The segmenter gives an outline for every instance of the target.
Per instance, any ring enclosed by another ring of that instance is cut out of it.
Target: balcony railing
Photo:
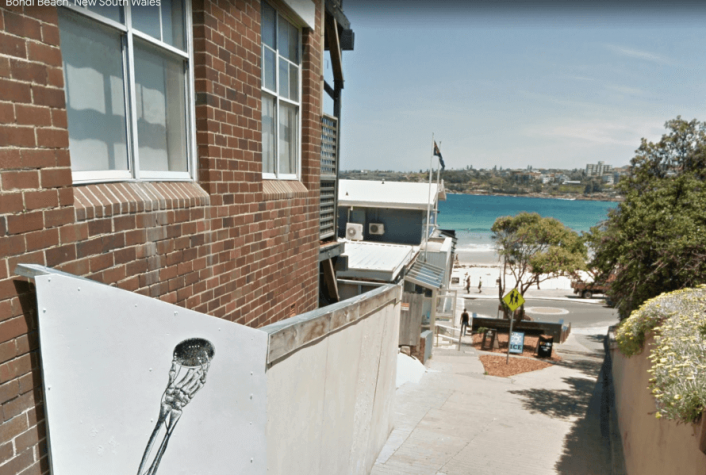
[[[338,148],[338,121],[335,117],[324,114],[322,118],[321,165],[320,178],[320,239],[325,239],[334,236],[336,232],[337,192]]]

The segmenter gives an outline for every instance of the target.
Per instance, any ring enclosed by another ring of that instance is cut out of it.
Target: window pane
[[[273,8],[266,3],[262,1],[262,23],[261,32],[262,42],[274,49],[276,49],[275,38],[275,22],[276,14]]]
[[[280,102],[279,114],[279,138],[278,142],[279,150],[279,174],[296,174],[296,153],[298,148],[297,141],[297,107]]]
[[[122,55],[122,43],[119,33],[100,27],[95,21],[82,19],[62,8],[59,12],[60,37],[65,79],[65,88],[72,171],[128,170],[127,140]]]
[[[263,145],[262,149],[263,173],[275,173],[275,99],[263,94],[262,101],[262,137]]]
[[[281,97],[289,98],[289,93],[288,95],[289,87],[289,63],[280,57],[279,62],[279,93]]]
[[[147,6],[131,5],[131,17],[133,27],[148,35],[161,40],[160,27],[160,10],[158,6]]]
[[[293,62],[299,64],[298,56],[299,46],[299,32],[294,26],[290,24],[289,27],[289,48],[288,52],[283,53]]]
[[[141,169],[152,171],[187,171],[186,111],[185,94],[185,66],[183,60],[171,57],[139,41],[135,41],[135,84],[138,130],[139,165]]]
[[[291,64],[289,66],[289,91],[290,95],[289,96],[291,100],[295,101],[299,101],[298,91],[299,93],[298,87],[299,88],[298,82],[299,68]]]
[[[184,25],[185,21],[183,0],[162,0],[161,3],[163,38],[164,42],[185,51],[186,49],[184,30]]]
[[[102,2],[96,2],[96,5],[86,5],[87,9],[93,12],[101,15],[107,18],[120,23],[124,25],[124,18],[123,7],[118,5],[114,6],[101,6],[98,4]]]
[[[263,45],[264,56],[263,65],[263,85],[272,91],[276,91],[276,53]]]
[[[289,47],[289,23],[279,15],[278,20],[278,28],[277,43],[277,47],[279,54],[286,57],[288,55]]]

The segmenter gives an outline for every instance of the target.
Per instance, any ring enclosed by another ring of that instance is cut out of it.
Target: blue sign
[[[512,332],[510,339],[509,348],[509,353],[519,354],[523,354],[524,339],[525,335],[524,332]]]

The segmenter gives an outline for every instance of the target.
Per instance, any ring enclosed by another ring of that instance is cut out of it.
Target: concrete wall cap
[[[265,326],[259,329],[269,334],[267,363],[271,364],[283,357],[288,355],[312,342],[322,339],[332,332],[352,324],[375,313],[380,309],[390,304],[395,304],[400,301],[402,289],[399,285],[388,284],[350,299]]]

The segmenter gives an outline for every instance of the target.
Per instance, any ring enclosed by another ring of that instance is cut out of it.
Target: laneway
[[[427,366],[429,370],[418,384],[406,383],[397,390],[394,428],[372,471],[372,475],[452,475],[521,473],[525,475],[553,474],[576,475],[611,474],[611,448],[607,436],[608,426],[605,416],[601,425],[602,401],[602,386],[599,375],[603,361],[600,341],[607,328],[595,328],[572,336],[561,347],[564,359],[561,363],[545,369],[508,378],[486,376],[477,352],[471,346],[464,346],[460,352],[454,348],[437,349]]]

